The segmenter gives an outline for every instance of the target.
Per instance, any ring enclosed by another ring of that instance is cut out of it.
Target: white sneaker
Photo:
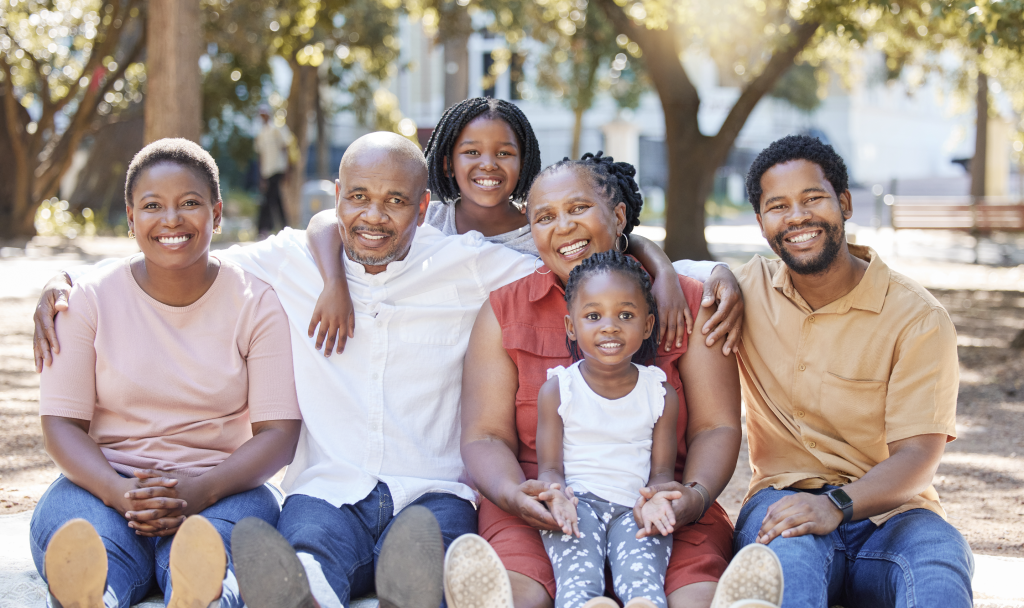
[[[513,600],[511,586],[505,569],[499,557],[486,540],[475,534],[467,534],[457,538],[448,548],[444,562],[444,594],[449,608],[513,608]]]
[[[778,607],[782,601],[784,584],[781,564],[774,552],[765,545],[755,543],[746,546],[735,555],[719,581],[711,608],[757,608]]]

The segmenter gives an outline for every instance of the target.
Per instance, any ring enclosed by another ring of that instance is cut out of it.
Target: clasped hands
[[[134,473],[134,478],[125,479],[125,492],[118,497],[118,508],[128,521],[128,526],[134,530],[137,535],[149,537],[161,537],[173,535],[185,520],[187,509],[190,513],[197,511],[188,508],[190,504],[185,495],[195,493],[187,491],[188,480],[182,488],[182,480],[165,471],[147,470],[139,470]]]

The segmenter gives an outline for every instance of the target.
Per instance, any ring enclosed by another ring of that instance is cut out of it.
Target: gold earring
[[[136,237],[132,227],[129,227],[128,233],[127,235],[129,239],[135,239]]]
[[[213,230],[213,234],[221,234],[222,232],[222,228],[220,224],[219,224],[215,226]]]

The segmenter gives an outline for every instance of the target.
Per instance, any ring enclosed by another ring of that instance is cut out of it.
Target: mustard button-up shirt
[[[744,332],[739,357],[751,465],[753,474],[746,500],[765,487],[809,489],[852,483],[889,456],[888,443],[923,434],[947,434],[947,442],[956,438],[955,417],[959,378],[955,328],[943,306],[918,283],[888,268],[871,248],[850,245],[850,252],[870,263],[859,284],[848,294],[817,310],[812,310],[793,286],[789,269],[782,262],[757,256],[735,272],[745,296]],[[922,507],[946,517],[933,485],[926,490],[898,508],[870,519],[878,525],[900,512]]]

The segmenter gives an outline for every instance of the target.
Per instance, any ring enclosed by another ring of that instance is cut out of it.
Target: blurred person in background
[[[266,104],[259,107],[259,114],[263,124],[254,141],[254,145],[259,158],[260,186],[263,193],[263,200],[260,207],[257,223],[260,239],[266,238],[271,232],[275,231],[275,219],[279,219],[282,227],[287,224],[282,204],[281,185],[290,164],[289,148],[294,142],[294,137],[285,125],[277,126],[272,120],[270,109]]]

